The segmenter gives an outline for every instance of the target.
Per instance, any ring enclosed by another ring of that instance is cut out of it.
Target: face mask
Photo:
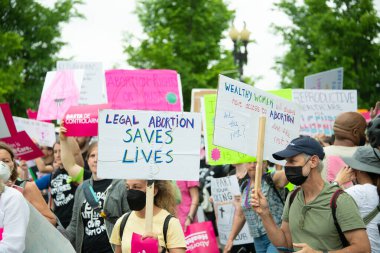
[[[285,166],[285,172],[287,180],[291,183],[297,186],[299,186],[301,185],[307,180],[308,176],[303,176],[302,171],[303,167],[306,165],[309,160],[307,160],[305,164],[302,166]],[[310,172],[309,173],[310,175]]]
[[[144,192],[143,191],[130,189],[127,193],[127,201],[130,209],[136,211],[138,211],[143,210],[146,204],[146,193]]]
[[[0,180],[4,183],[8,181],[10,177],[11,174],[9,166],[2,161],[0,161]]]

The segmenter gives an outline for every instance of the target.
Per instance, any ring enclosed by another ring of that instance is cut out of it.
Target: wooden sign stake
[[[152,180],[148,180],[147,183],[146,194],[146,198],[145,217],[146,222],[145,225],[145,232],[148,233],[152,232],[153,218],[153,214],[154,194],[154,181]]]
[[[259,119],[258,139],[257,144],[257,154],[256,158],[257,162],[256,168],[255,179],[255,187],[254,185],[255,193],[255,198],[258,198],[258,190],[261,189],[262,170],[264,146],[265,135],[265,131],[266,117],[264,116],[260,116]]]

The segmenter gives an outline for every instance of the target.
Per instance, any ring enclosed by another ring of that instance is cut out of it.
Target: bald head
[[[357,146],[365,144],[365,136],[366,122],[364,118],[360,113],[354,112],[346,112],[339,115],[336,119],[333,127],[335,138],[340,141],[344,140],[351,141],[353,145]]]

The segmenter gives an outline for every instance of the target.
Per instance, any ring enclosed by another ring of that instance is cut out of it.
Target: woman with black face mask
[[[143,238],[150,237],[155,238],[159,243],[159,252],[181,253],[185,253],[186,249],[186,245],[184,235],[179,220],[172,215],[175,215],[176,203],[173,186],[169,181],[155,181],[154,186],[153,224],[153,232],[149,234],[144,234],[145,230],[145,211],[147,180],[127,180],[126,183],[128,191],[127,200],[130,208],[132,212],[126,214],[117,221],[110,237],[110,242],[115,245],[115,253],[131,253],[131,246],[132,234],[135,233],[143,235]],[[164,236],[164,231],[166,232]]]

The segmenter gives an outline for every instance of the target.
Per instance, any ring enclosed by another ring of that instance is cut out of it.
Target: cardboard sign
[[[0,138],[6,138],[11,136],[17,133],[17,131],[14,123],[12,117],[11,111],[8,103],[3,103],[1,104],[0,105]]]
[[[273,159],[272,154],[285,148],[289,144],[291,140],[299,136],[300,110],[298,105],[279,97],[251,86],[224,76],[220,75],[215,118],[215,126],[213,144],[237,151],[252,156],[256,156],[257,152],[257,146],[259,122],[259,117],[263,115],[267,118],[265,131],[264,150],[264,159],[272,161],[276,163],[282,163]]]
[[[216,240],[214,229],[211,221],[206,222],[189,224],[185,233],[186,248],[186,253],[219,253],[218,244]]]
[[[158,241],[152,238],[147,238],[143,240],[141,238],[142,236],[138,234],[134,233],[132,233],[131,248],[131,253],[158,253]]]
[[[179,76],[176,71],[170,70],[108,70],[106,73],[106,83],[107,87],[108,101],[112,104],[114,109],[148,110],[161,111],[182,111],[183,105],[181,85]]]
[[[15,153],[15,156],[21,160],[31,160],[43,156],[43,154],[39,148],[33,142],[25,131],[22,131],[12,136],[7,138],[2,138],[1,141],[6,143],[10,146],[11,146]]]
[[[327,89],[342,90],[343,88],[343,77],[344,69],[342,67],[334,69],[307,76],[304,79],[304,88],[307,89]]]
[[[44,146],[53,147],[53,146],[56,141],[55,128],[54,124],[50,123],[40,122],[42,121],[33,120],[17,117],[13,117],[14,122],[18,131],[26,131],[30,138],[31,138],[35,139],[38,143],[39,145]]]
[[[314,136],[318,134],[324,134],[330,137],[333,133],[333,125],[336,117],[343,112],[357,111],[357,90],[307,90],[295,89],[293,92],[293,101],[297,103],[301,106],[301,123],[300,134],[305,135]]]
[[[100,105],[94,105],[74,106],[70,107],[65,116],[64,121],[64,125],[67,129],[66,136],[98,136],[98,109],[108,109],[112,106],[105,104]]]
[[[79,100],[80,93],[79,93],[83,78],[84,70],[65,70],[63,71],[55,71],[47,72],[38,111],[37,120],[59,120],[63,119],[64,115],[70,106],[77,105]]]
[[[107,103],[106,87],[105,82],[105,74],[103,68],[102,63],[98,62],[85,62],[63,61],[57,61],[57,70],[65,70],[69,69],[73,70],[76,69],[80,69],[84,70],[84,75],[82,84],[80,89],[80,93],[79,104],[83,105],[87,105]]]
[[[202,105],[203,109],[202,110],[204,135],[206,156],[206,162],[211,165],[237,164],[247,162],[251,162],[255,161],[255,158],[242,153],[241,153],[228,149],[218,146],[212,144],[214,132],[214,124],[216,101],[216,95],[204,95]]]
[[[232,176],[220,178],[211,178],[211,194],[213,198],[214,208],[216,214],[217,226],[219,235],[219,239],[221,244],[226,245],[229,236],[231,231],[235,212],[235,208],[233,204],[235,196],[240,196],[240,192],[238,182],[236,176]],[[253,238],[250,233],[247,223],[245,224],[239,233],[234,240],[233,245],[237,245],[248,244],[253,242]]]
[[[215,94],[216,96],[217,90],[215,89],[192,89],[191,100],[191,112],[201,112],[201,98],[205,95]]]
[[[196,113],[185,113],[146,111],[108,110],[100,110],[99,115],[99,144],[98,167],[98,174],[99,178],[138,179],[185,180],[194,181],[199,181],[200,140],[200,115]]]

